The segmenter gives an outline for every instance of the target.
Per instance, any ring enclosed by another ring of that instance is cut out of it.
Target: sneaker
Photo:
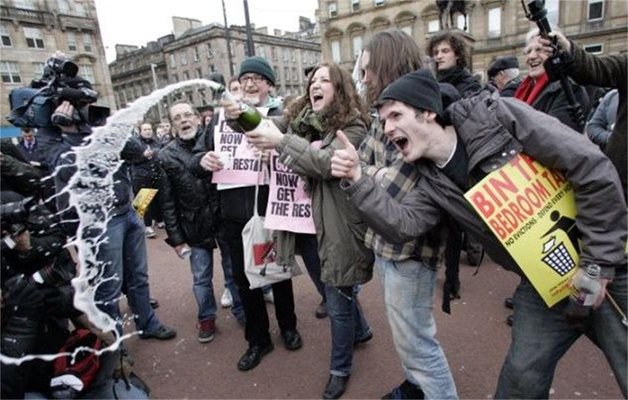
[[[175,330],[162,324],[155,331],[149,332],[142,331],[138,336],[142,339],[149,339],[168,340],[174,338],[177,334]]]
[[[224,308],[229,308],[231,307],[233,303],[233,299],[231,293],[228,289],[225,289],[221,297],[221,306]]]
[[[203,321],[199,321],[198,327],[199,329],[198,334],[198,338],[199,342],[203,343],[207,343],[213,340],[215,335],[215,319],[208,319]]]
[[[152,227],[147,227],[145,231],[145,236],[148,238],[154,238],[156,237],[156,233],[153,229]]]
[[[413,384],[406,379],[401,385],[395,388],[389,393],[383,396],[382,399],[424,399],[425,395],[419,386]]]
[[[263,295],[265,302],[272,304],[274,303],[274,298],[272,290],[263,294]]]
[[[357,345],[363,344],[369,341],[373,338],[373,334],[371,330],[369,330],[365,335],[358,339],[354,340],[354,347],[359,346]]]

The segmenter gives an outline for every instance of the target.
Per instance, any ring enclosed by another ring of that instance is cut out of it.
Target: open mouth
[[[313,94],[311,97],[312,105],[315,105],[321,102],[323,99],[324,98],[322,94]]]
[[[392,139],[393,144],[397,147],[400,152],[404,152],[408,146],[409,143],[407,138],[403,137],[399,137]]]

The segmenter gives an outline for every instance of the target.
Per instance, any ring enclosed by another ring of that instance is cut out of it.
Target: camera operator
[[[1,280],[2,294],[2,324],[0,349],[3,355],[11,357],[20,357],[30,354],[45,354],[56,353],[68,336],[67,318],[77,317],[81,313],[72,306],[73,289],[70,283],[76,272],[75,265],[64,246],[66,237],[56,224],[52,223],[53,217],[44,205],[36,205],[34,198],[26,198],[16,202],[3,203],[0,210],[2,225],[2,250],[1,254],[2,270]],[[35,360],[18,365],[3,365],[0,372],[2,398],[23,398],[26,391],[48,391],[54,363]],[[7,196],[3,193],[3,200],[17,195]]]
[[[121,316],[117,301],[121,294],[122,280],[126,283],[128,303],[136,317],[136,328],[144,332],[143,337],[163,340],[175,338],[176,331],[161,323],[150,304],[145,235],[145,228],[132,206],[132,191],[128,163],[124,162],[113,174],[113,195],[108,212],[109,218],[105,234],[98,251],[98,261],[107,267],[102,275],[104,282],[97,288],[96,297],[100,309],[119,322],[118,331],[122,333]],[[63,228],[70,237],[76,234],[77,223],[66,223],[77,219],[75,211],[68,208],[69,200],[67,192],[60,195],[77,169],[75,165],[76,155],[71,147],[84,145],[86,137],[91,133],[91,127],[84,117],[84,113],[76,113],[82,102],[69,101],[64,97],[60,96],[61,102],[52,113],[49,125],[39,128],[38,135],[40,142],[45,144],[48,165],[57,169],[54,180],[57,194],[57,206],[59,210],[68,210],[63,214],[64,223]],[[140,159],[143,154],[144,148],[136,138],[130,138],[121,152],[120,158],[129,162]],[[81,82],[79,90],[83,91],[91,87],[87,81],[75,76],[74,82]],[[106,178],[100,175],[103,171],[94,171],[98,178]],[[109,180],[103,179],[101,184],[105,186]],[[77,94],[69,89],[63,89],[71,94]],[[119,279],[109,279],[115,276]],[[63,56],[56,54],[58,58]]]

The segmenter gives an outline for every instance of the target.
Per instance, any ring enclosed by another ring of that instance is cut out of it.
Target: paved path
[[[196,339],[196,308],[191,289],[191,274],[189,268],[163,241],[165,233],[160,229],[158,239],[148,240],[151,292],[162,303],[157,312],[161,319],[178,330],[177,339],[165,342],[133,338],[128,341],[128,347],[136,361],[135,369],[152,389],[151,398],[234,398],[243,399],[264,398],[321,398],[328,375],[330,333],[328,319],[320,320],[314,318],[314,310],[320,299],[306,274],[295,279],[295,299],[299,330],[304,338],[304,348],[292,353],[283,348],[272,306],[268,306],[275,349],[253,370],[244,373],[237,370],[236,362],[246,349],[243,330],[226,309],[220,309],[217,321],[218,331],[212,343],[200,344]],[[518,280],[515,275],[501,269],[491,262],[485,262],[476,276],[472,276],[475,268],[461,266],[462,299],[452,304],[452,316],[440,312],[441,290],[436,293],[436,316],[439,339],[443,345],[454,375],[460,397],[466,399],[492,398],[500,368],[510,340],[510,329],[504,322],[509,311],[503,307],[503,299],[511,294]],[[393,347],[383,307],[379,282],[376,278],[364,287],[360,297],[368,320],[374,332],[374,339],[355,351],[353,373],[344,398],[379,398],[403,379],[398,359]],[[621,393],[601,352],[586,339],[580,339],[561,361],[554,382],[551,397],[558,399],[604,399],[621,398]],[[222,291],[222,272],[217,251],[214,285],[218,302]]]

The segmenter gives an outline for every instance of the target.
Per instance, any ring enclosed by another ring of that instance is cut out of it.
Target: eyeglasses
[[[249,80],[250,81],[257,85],[258,84],[263,81],[264,81],[264,77],[263,77],[259,75],[246,75],[248,76],[243,76],[239,78],[239,82],[242,84],[246,84]]]
[[[174,122],[178,122],[182,120],[183,118],[190,119],[188,118],[192,118],[196,115],[192,112],[186,112],[182,114],[177,114],[172,117],[172,119]]]

